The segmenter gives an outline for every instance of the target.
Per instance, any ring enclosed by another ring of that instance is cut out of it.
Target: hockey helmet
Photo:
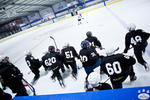
[[[49,52],[55,52],[55,47],[53,46],[49,46],[48,49]]]
[[[28,50],[24,52],[26,53],[24,54],[28,55],[32,55],[32,52]]]
[[[136,25],[132,23],[128,25],[128,30],[131,31],[135,30],[136,29]]]
[[[9,61],[9,57],[8,56],[0,55],[0,62],[5,61],[3,62],[8,62]]]
[[[107,48],[105,49],[106,55],[106,56],[110,56],[114,54],[115,54],[116,48],[112,47],[111,48]]]
[[[101,78],[100,73],[96,72],[93,72],[89,74],[88,79],[87,79],[90,86],[95,87],[99,86],[99,84],[101,80]]]
[[[86,33],[87,37],[91,37],[92,36],[92,32],[90,31],[89,31]]]
[[[63,47],[64,48],[69,47],[71,45],[69,43],[65,43]]]
[[[88,48],[90,45],[89,41],[85,40],[81,42],[81,47],[84,48]]]

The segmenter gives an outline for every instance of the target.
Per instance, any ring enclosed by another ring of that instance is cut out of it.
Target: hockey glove
[[[60,53],[60,49],[55,50],[59,53]]]

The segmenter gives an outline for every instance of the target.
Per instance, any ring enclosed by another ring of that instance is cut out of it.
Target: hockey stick
[[[111,78],[109,77],[108,79],[103,82],[105,83]]]
[[[114,53],[119,50],[119,47],[118,47],[113,51]]]
[[[36,95],[36,92],[34,87],[30,84],[23,78],[21,79],[28,84],[28,86],[33,93],[33,95]]]
[[[57,46],[55,39],[51,36],[50,35],[51,40],[52,38],[55,44],[57,50],[58,49]]]
[[[111,53],[113,54],[120,49],[119,48],[118,46],[117,48],[112,51]],[[107,56],[109,55],[107,54],[106,54]],[[104,49],[106,50],[105,47]]]

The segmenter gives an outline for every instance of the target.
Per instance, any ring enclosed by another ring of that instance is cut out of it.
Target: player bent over
[[[109,50],[107,51],[106,49],[106,52],[107,56],[103,57],[101,65],[101,69],[110,77],[111,84],[112,82],[113,89],[122,88],[123,86],[122,87],[122,82],[124,82],[129,75],[130,77],[130,81],[132,81],[136,80],[136,77],[133,69],[133,65],[137,62],[136,61],[132,56],[128,56],[123,54],[114,54]]]

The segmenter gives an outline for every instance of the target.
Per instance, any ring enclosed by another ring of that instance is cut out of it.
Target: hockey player
[[[92,48],[91,49],[90,44],[87,40],[85,40],[81,42],[81,46],[82,48],[79,53],[81,62],[82,62],[82,66],[83,66],[87,75],[89,75],[92,71],[93,73],[93,69],[94,69],[100,65],[101,63],[101,57],[100,59],[99,55],[95,49],[96,48]]]
[[[52,80],[55,80],[56,77],[57,79],[58,80],[60,85],[63,87],[65,87],[62,76],[61,75],[59,71],[60,68],[63,67],[62,62],[62,58],[59,53],[55,51],[55,47],[53,46],[49,46],[48,48],[49,54],[48,52],[45,58],[46,59],[42,59],[44,63],[47,67],[49,69],[53,71],[52,77],[51,75]]]
[[[86,34],[87,38],[85,40],[89,41],[91,46],[95,47],[96,49],[96,47],[100,48],[101,51],[103,49],[100,41],[94,36],[92,36],[92,32],[90,31],[89,30]]]
[[[61,51],[61,55],[63,58],[63,62],[67,68],[69,68],[69,64],[72,69],[72,75],[76,80],[77,72],[77,67],[75,58],[76,56],[79,60],[79,56],[76,51],[74,47],[69,45],[69,43],[67,43],[63,48]]]
[[[124,53],[127,53],[130,47],[130,45],[133,47],[135,56],[136,56],[138,62],[145,67],[145,70],[149,70],[149,69],[148,65],[144,59],[143,60],[142,53],[146,52],[145,51],[145,49],[148,43],[147,42],[147,41],[150,36],[150,34],[143,31],[144,30],[138,29],[136,31],[136,26],[134,24],[130,24],[128,28],[129,30],[130,31],[126,34],[125,41],[125,46]]]
[[[124,81],[128,76],[129,74],[130,78],[130,81],[132,81],[136,80],[136,77],[133,69],[133,65],[134,65],[136,61],[132,56],[128,56],[123,54],[113,54],[112,49],[108,50],[106,50],[106,52],[107,56],[103,57],[101,65],[101,70],[103,70],[105,74],[106,73],[110,78],[110,80],[114,89],[121,88],[122,88],[122,82],[124,82]]]
[[[44,62],[47,61],[48,56],[49,58],[49,53],[51,52],[47,51],[49,52],[46,52],[44,56],[42,58],[42,64],[45,69],[45,71],[49,72],[47,71],[51,70],[51,67],[48,65],[46,65],[48,64]],[[61,61],[62,67],[60,68],[63,73],[65,72],[65,69],[63,65],[63,61]],[[56,49],[57,53],[60,54],[60,50],[58,49]]]
[[[13,64],[8,61],[8,58],[4,57],[5,56],[0,56],[0,75],[5,85],[9,87],[12,91],[13,93],[17,93],[16,96],[26,96],[28,95],[26,90],[22,82],[22,79],[23,75],[18,68],[13,65]]]
[[[78,25],[82,24],[82,19],[84,19],[80,13],[78,16]]]
[[[27,64],[31,70],[34,74],[35,75],[33,80],[33,84],[36,80],[38,80],[40,76],[40,72],[39,69],[41,66],[41,61],[40,63],[39,59],[35,59],[32,55],[32,54],[29,50],[27,53],[26,51],[26,55],[25,60]]]
[[[44,62],[47,60],[47,59],[49,55],[49,52],[46,52],[44,56],[42,58],[42,64],[45,70],[46,71],[51,70],[49,66],[48,67],[47,63]]]
[[[87,83],[85,87],[86,89],[86,91],[96,91],[103,90],[112,89],[112,87],[110,86],[111,85],[105,82],[101,82],[101,78],[100,73],[96,72],[91,72],[93,73],[90,73],[87,79],[88,82]]]

